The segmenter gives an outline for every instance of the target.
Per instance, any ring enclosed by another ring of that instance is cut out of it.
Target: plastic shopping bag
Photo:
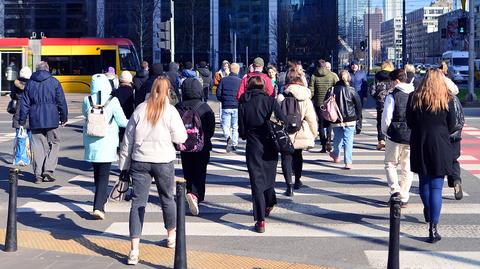
[[[30,132],[26,130],[22,127],[21,126],[18,130],[17,128],[16,135],[14,145],[14,152],[13,165],[16,166],[26,166],[30,165],[32,158],[32,154],[30,142]]]

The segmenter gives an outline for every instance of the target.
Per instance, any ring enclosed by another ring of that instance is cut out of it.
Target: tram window
[[[42,61],[48,62],[52,75],[92,75],[97,73],[101,73],[100,60],[100,56],[90,55],[86,55],[84,56],[42,56]]]
[[[50,68],[50,72],[54,75],[66,75],[71,74],[70,59],[70,57],[66,56],[42,56],[41,58],[42,60],[47,62]]]

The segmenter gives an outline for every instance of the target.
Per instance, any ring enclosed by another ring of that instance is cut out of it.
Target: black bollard
[[[13,252],[17,251],[17,192],[18,180],[19,168],[11,168],[9,172],[9,200],[8,213],[6,235],[4,252]]]
[[[175,254],[174,265],[174,269],[187,269],[186,241],[185,228],[185,189],[186,181],[183,179],[176,179],[177,187],[176,185],[177,210],[176,241]]]
[[[400,242],[399,238],[400,234],[400,226],[401,210],[401,206],[400,193],[397,193],[392,194],[390,201],[390,216],[389,247],[388,258],[387,269],[399,269],[399,248]]]

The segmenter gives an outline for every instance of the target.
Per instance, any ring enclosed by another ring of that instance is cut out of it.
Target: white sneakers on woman
[[[128,257],[127,264],[130,265],[134,265],[138,264],[139,260],[139,250],[131,250]]]
[[[93,217],[98,220],[104,220],[105,218],[105,213],[99,210],[94,210],[92,214]]]

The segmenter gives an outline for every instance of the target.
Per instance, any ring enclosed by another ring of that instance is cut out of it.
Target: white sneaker
[[[187,202],[189,206],[189,209],[192,215],[197,216],[199,213],[198,203],[198,199],[195,195],[191,193],[187,193],[186,196]]]
[[[138,264],[139,260],[139,251],[137,250],[138,251],[131,250],[128,257],[127,264],[130,265],[134,265]]]
[[[168,237],[167,240],[167,247],[173,249],[176,247],[176,235],[175,235],[171,237]]]
[[[92,214],[93,217],[98,220],[104,220],[105,218],[105,213],[99,210],[94,210]]]

